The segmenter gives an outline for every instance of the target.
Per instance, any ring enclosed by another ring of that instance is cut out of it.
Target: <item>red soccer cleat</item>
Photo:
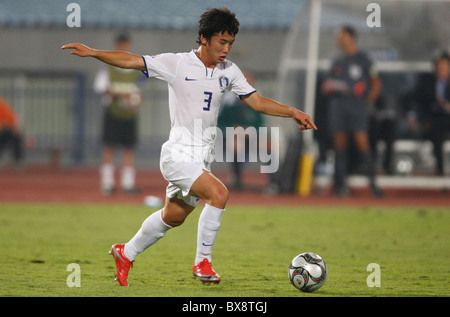
[[[133,267],[133,262],[135,261],[131,261],[127,258],[126,257],[123,252],[124,248],[124,244],[114,244],[116,245],[112,245],[112,249],[108,253],[113,255],[115,261],[116,269],[116,278],[115,278],[119,283],[122,286],[126,286],[130,285],[127,282],[128,273],[131,267]]]
[[[203,261],[196,265],[194,262],[193,269],[193,274],[195,278],[199,278],[203,283],[214,283],[218,284],[221,280],[219,275],[216,273],[212,267],[210,262],[205,258]]]

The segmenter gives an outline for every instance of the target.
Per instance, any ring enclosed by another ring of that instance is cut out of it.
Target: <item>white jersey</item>
[[[227,59],[212,68],[207,68],[193,50],[187,53],[167,53],[151,56],[142,56],[146,66],[144,73],[147,77],[153,77],[167,82],[169,93],[169,106],[171,125],[169,140],[177,144],[196,146],[213,146],[220,104],[225,91],[229,90],[240,97],[248,96],[256,91],[248,82],[238,66]]]

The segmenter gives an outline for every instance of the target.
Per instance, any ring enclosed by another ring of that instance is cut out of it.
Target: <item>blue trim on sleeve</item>
[[[143,55],[140,56],[144,59],[143,60],[145,65],[145,69],[147,70],[143,71],[142,71],[144,75],[148,78],[149,78],[149,75],[147,66],[146,61]]]
[[[239,98],[242,99],[249,96],[257,91],[258,90],[255,90],[247,94],[243,95],[239,95]]]

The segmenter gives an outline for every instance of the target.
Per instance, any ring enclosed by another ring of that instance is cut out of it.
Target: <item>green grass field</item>
[[[0,238],[2,255],[0,259],[0,296],[46,296],[50,297],[105,296],[210,297],[300,297],[325,296],[449,296],[450,248],[450,208],[419,207],[415,208],[347,207],[253,207],[229,206],[224,216],[214,251],[214,267],[223,279],[219,285],[206,286],[192,277],[191,269],[195,251],[197,221],[201,208],[197,208],[183,226],[169,231],[167,236],[138,257],[128,279],[131,287],[119,287],[114,278],[114,265],[112,257],[106,253],[112,244],[129,240],[152,210],[144,207],[123,205],[113,206],[103,205],[1,204],[0,209]],[[295,289],[288,280],[287,271],[291,258],[304,251],[314,252],[322,256],[328,265],[329,275],[326,284],[315,293],[303,293]],[[369,288],[367,284],[369,263],[378,263],[381,268],[381,286]],[[70,263],[77,263],[81,270],[81,287],[68,287],[67,278],[72,272],[66,270]]]

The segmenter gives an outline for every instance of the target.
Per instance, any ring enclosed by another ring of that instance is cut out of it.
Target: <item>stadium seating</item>
[[[189,29],[197,27],[198,16],[208,7],[221,6],[227,6],[236,13],[241,22],[241,29],[259,29],[288,28],[292,23],[306,0],[278,0],[276,4],[271,0],[221,1],[214,0],[206,2],[201,0],[141,1],[134,0],[130,1],[112,0],[97,1],[87,0],[74,0],[73,2],[80,5],[82,23],[82,27],[118,28]],[[66,27],[66,20],[69,13],[66,9],[68,2],[64,1],[46,0],[37,1],[33,0],[1,0],[0,5],[0,27]]]

